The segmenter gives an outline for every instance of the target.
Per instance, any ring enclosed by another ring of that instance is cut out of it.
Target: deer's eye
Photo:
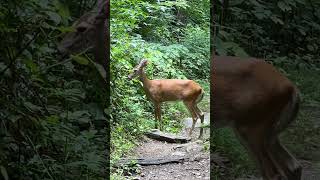
[[[85,32],[87,28],[83,26],[79,26],[78,28],[77,26],[77,32],[81,32],[79,33]]]

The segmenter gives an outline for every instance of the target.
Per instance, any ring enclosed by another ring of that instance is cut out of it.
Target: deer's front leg
[[[154,109],[155,107],[154,111],[155,115],[155,129],[158,129],[158,122],[159,124],[158,115],[158,109],[157,104],[154,104]]]
[[[159,129],[162,130],[163,129],[162,125],[161,116],[161,106],[160,102],[157,106],[158,121],[159,125]]]

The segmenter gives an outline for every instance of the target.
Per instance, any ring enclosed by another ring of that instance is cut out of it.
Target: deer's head
[[[65,36],[58,46],[58,50],[63,54],[78,53],[82,51],[95,45],[96,42],[99,34],[103,33],[106,24],[107,14],[107,3],[108,1],[101,0],[98,2],[98,6],[97,10],[93,10],[92,12],[89,12],[80,17],[78,21],[73,24],[74,31],[70,32],[67,34]]]
[[[128,76],[129,80],[131,80],[136,77],[138,77],[142,74],[143,70],[144,67],[148,64],[148,60],[144,59],[143,60],[142,59],[138,65],[134,67],[133,72]]]

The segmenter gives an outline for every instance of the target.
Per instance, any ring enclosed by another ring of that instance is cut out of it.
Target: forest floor
[[[191,142],[185,143],[186,144],[168,143],[159,141],[148,138],[144,138],[136,148],[134,151],[135,156],[142,158],[152,158],[163,157],[167,158],[174,157],[184,157],[187,159],[181,163],[170,163],[161,165],[157,165],[143,166],[139,167],[139,173],[132,179],[147,180],[151,179],[156,180],[162,180],[166,179],[171,180],[181,179],[185,180],[202,179],[210,179],[210,175],[209,146],[208,147],[209,141],[207,141],[207,146],[203,140],[209,139],[210,135],[209,129],[205,129],[203,138],[200,141],[198,138],[200,130],[199,129],[200,124],[198,122],[193,133]],[[191,118],[186,118],[184,121],[186,126],[190,127],[192,122]],[[209,118],[210,114],[206,112],[205,117],[205,124],[209,122]],[[185,128],[180,134],[181,135],[186,136]]]

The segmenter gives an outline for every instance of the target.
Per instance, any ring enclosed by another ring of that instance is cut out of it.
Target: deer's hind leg
[[[265,142],[267,132],[266,134],[262,125],[261,128],[257,127],[240,127],[234,129],[236,134],[237,134],[242,143],[249,151],[253,157],[256,161],[262,174],[263,179],[266,180],[284,180],[280,173],[279,172],[271,157]]]
[[[162,129],[161,124],[161,104],[159,103],[154,103],[155,111],[155,128],[160,130]]]
[[[288,180],[299,180],[301,179],[302,169],[301,165],[299,163],[288,151],[280,142],[279,138],[277,136],[270,147],[270,157],[271,155],[273,161],[277,166],[277,167],[282,174],[287,177]]]
[[[197,119],[197,114],[194,109],[193,106],[193,102],[191,101],[184,101],[185,106],[186,106],[190,113],[192,117],[193,122],[192,123],[192,127],[190,128],[189,135],[191,137],[193,130],[194,130]]]
[[[201,127],[202,125],[203,127],[204,120],[204,114],[198,107],[196,103],[193,108],[196,113],[198,119],[199,118],[201,121]],[[200,129],[200,132],[199,139],[202,138],[203,134],[203,128],[202,126]]]

